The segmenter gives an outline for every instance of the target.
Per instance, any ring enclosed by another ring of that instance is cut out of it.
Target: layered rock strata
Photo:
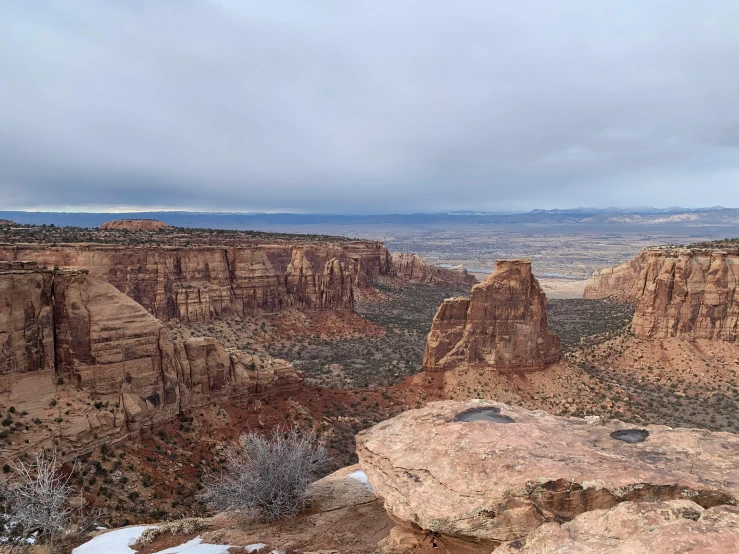
[[[647,338],[717,339],[735,341],[739,338],[739,252],[711,249],[656,248],[643,250],[636,259],[616,267],[596,271],[585,292],[585,298],[600,298],[611,297],[634,302],[636,306],[631,328],[635,335]]]
[[[392,262],[394,271],[397,276],[407,281],[440,286],[458,287],[464,290],[468,290],[478,282],[475,276],[468,274],[465,268],[461,265],[453,268],[445,268],[430,265],[424,261],[422,257],[415,253],[392,253]]]
[[[55,410],[47,412],[61,389],[77,400],[70,401],[66,416],[58,418],[58,435],[76,445],[96,437],[117,435],[170,420],[179,414],[208,403],[241,399],[257,394],[288,394],[302,387],[302,375],[286,361],[271,359],[262,360],[241,351],[228,352],[212,337],[191,338],[183,342],[171,340],[165,326],[141,306],[109,284],[93,278],[82,271],[43,271],[34,263],[0,263],[0,392],[1,402],[43,420],[57,415]],[[88,409],[90,402],[115,406],[112,410]],[[39,404],[38,399],[50,397]]]
[[[495,554],[620,554],[626,553],[657,554],[673,554],[679,552],[688,552],[718,554],[733,554],[739,551],[739,509],[735,506],[719,506],[706,509],[688,499],[663,502],[625,502],[611,509],[587,512],[564,524],[548,523],[541,526],[524,539],[514,541],[495,550]]]
[[[560,360],[561,350],[558,337],[548,329],[546,310],[546,296],[531,272],[531,262],[524,260],[498,260],[495,271],[484,282],[473,287],[469,299],[459,297],[445,300],[434,317],[427,341],[423,364],[426,371],[442,371],[464,364],[481,365],[503,371],[537,371]]]
[[[706,509],[720,505],[736,506],[739,495],[739,438],[736,434],[655,426],[633,429],[621,422],[559,417],[487,401],[449,402],[434,402],[421,409],[408,411],[357,435],[357,448],[360,464],[391,517],[409,528],[472,540],[485,540],[495,544],[522,539],[546,522],[566,522],[593,510],[609,510],[626,501],[689,500]]]
[[[278,244],[259,244],[247,246],[197,247],[83,245],[42,246],[32,245],[0,246],[0,261],[30,260],[41,266],[88,270],[90,276],[109,283],[144,307],[159,320],[208,321],[213,318],[276,311],[291,307],[307,310],[353,310],[355,287],[366,287],[369,279],[381,275],[391,275],[393,270],[390,254],[380,242],[357,242],[343,243],[319,243],[306,245]]]

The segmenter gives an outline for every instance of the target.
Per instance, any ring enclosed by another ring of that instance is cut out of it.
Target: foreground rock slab
[[[704,508],[736,504],[739,497],[739,435],[657,426],[635,429],[623,422],[559,417],[487,401],[462,402],[436,402],[381,423],[357,435],[357,451],[361,465],[392,519],[411,528],[467,539],[503,542],[523,538],[545,522],[566,522],[585,512],[614,507],[625,501],[689,499]]]
[[[548,523],[538,528],[527,539],[514,541],[495,550],[495,554],[632,554],[670,554],[681,552],[720,554],[734,554],[739,551],[739,508],[732,506],[719,506],[706,510],[692,501],[684,500],[676,500],[665,502],[625,502],[609,510],[597,510],[583,514],[566,524]]]

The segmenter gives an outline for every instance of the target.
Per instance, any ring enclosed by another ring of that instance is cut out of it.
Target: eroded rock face
[[[623,300],[634,301],[637,305],[632,324],[632,331],[635,335],[647,338],[717,339],[735,341],[739,338],[739,252],[703,249],[656,248],[643,250],[636,259],[622,265],[596,272],[585,293],[586,298],[600,298],[612,296]]]
[[[424,370],[429,371],[442,371],[463,364],[478,364],[504,371],[536,371],[560,360],[561,352],[559,338],[548,329],[546,311],[546,296],[531,272],[531,262],[523,260],[499,260],[494,271],[485,282],[474,286],[469,300],[464,298],[446,299],[434,317],[424,356]]]
[[[420,255],[413,253],[392,253],[392,259],[393,267],[396,275],[408,281],[434,285],[440,285],[468,289],[478,283],[476,277],[467,273],[466,269],[462,266],[451,268],[444,268],[427,264]]]
[[[555,552],[561,554],[672,554],[678,552],[689,552],[719,554],[733,554],[739,551],[739,509],[735,506],[721,506],[705,509],[691,500],[673,500],[665,502],[625,502],[611,509],[587,512],[564,524],[548,523],[538,528],[526,538],[507,544],[495,550],[495,554],[547,554]]]
[[[352,242],[348,243],[319,243],[307,245],[277,244],[257,244],[248,246],[198,247],[134,247],[105,245],[19,246],[0,247],[0,260],[30,260],[44,266],[87,270],[92,277],[109,283],[141,305],[160,320],[207,321],[213,318],[276,311],[291,307],[309,310],[352,310],[354,305],[354,288],[367,286],[367,280],[379,275],[391,275],[393,270],[390,254],[380,242]]]
[[[655,426],[632,430],[623,422],[559,417],[487,401],[462,402],[436,402],[381,423],[357,435],[357,451],[361,465],[392,518],[408,527],[471,540],[485,540],[497,543],[522,539],[543,523],[569,521],[585,512],[610,509],[626,501],[689,499],[704,508],[722,505],[735,505],[739,496],[739,435]]]
[[[81,271],[45,271],[31,263],[2,263],[0,267],[0,339],[0,402],[29,413],[28,418],[55,422],[55,426],[34,428],[34,432],[49,429],[35,438],[39,443],[53,436],[72,446],[119,437],[126,433],[173,419],[178,414],[209,403],[229,401],[255,395],[288,394],[302,387],[302,374],[284,360],[260,359],[239,351],[227,351],[213,338],[201,337],[180,341],[171,341],[166,327],[140,305],[111,285],[93,278]],[[54,399],[58,396],[65,398],[65,409]],[[27,449],[39,444],[28,441]]]
[[[152,219],[120,219],[106,222],[100,225],[100,229],[115,230],[154,230],[169,229],[173,227],[161,221]]]

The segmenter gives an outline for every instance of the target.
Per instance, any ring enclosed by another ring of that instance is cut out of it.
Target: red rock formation
[[[462,265],[455,268],[444,268],[427,264],[422,257],[415,253],[392,253],[392,259],[394,271],[397,276],[411,282],[456,287],[467,289],[478,283],[476,277],[467,273]]]
[[[429,372],[449,369],[461,364],[483,365],[502,371],[536,371],[560,360],[561,353],[559,338],[548,330],[546,311],[546,296],[531,272],[531,262],[522,260],[499,260],[494,271],[485,282],[474,286],[469,300],[462,298],[446,299],[434,317],[424,356],[424,369]]]
[[[635,335],[647,338],[717,339],[735,341],[739,338],[739,252],[718,249],[654,248],[643,250],[636,259],[626,264],[596,272],[585,294],[586,298],[601,298],[610,296],[635,302],[637,306],[632,323],[632,331]]]
[[[138,231],[143,230],[154,230],[171,229],[171,226],[161,221],[152,219],[122,219],[120,220],[114,220],[103,223],[99,228],[106,230],[134,230]]]
[[[239,247],[194,247],[83,245],[44,246],[26,245],[0,247],[0,260],[30,260],[46,266],[87,270],[92,277],[108,282],[143,306],[160,320],[206,321],[215,317],[277,311],[289,307],[313,310],[353,310],[355,287],[367,287],[367,281],[375,276],[393,274],[389,251],[379,242],[351,242],[346,243],[318,243],[306,245],[278,244],[263,244]]]
[[[302,387],[302,374],[285,361],[271,359],[261,360],[239,351],[228,352],[214,339],[205,337],[188,339],[184,342],[171,340],[166,327],[140,305],[111,285],[93,278],[82,271],[48,271],[30,263],[1,263],[0,268],[0,321],[0,403],[12,406],[44,421],[56,418],[57,412],[48,410],[61,388],[69,409],[45,436],[39,426],[39,443],[54,436],[74,446],[124,435],[128,432],[170,420],[180,413],[213,402],[222,402],[259,394],[288,394]],[[116,406],[108,411],[90,407],[91,400]]]

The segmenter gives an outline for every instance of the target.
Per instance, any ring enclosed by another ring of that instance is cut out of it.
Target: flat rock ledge
[[[739,508],[732,506],[721,506],[705,509],[690,500],[673,500],[665,502],[624,502],[609,510],[598,510],[587,512],[564,524],[546,523],[535,530],[524,540],[517,540],[495,549],[494,554],[670,554],[678,553],[735,554],[739,551]]]
[[[411,529],[498,546],[506,542],[524,539],[533,531],[546,523],[563,524],[586,512],[612,509],[625,502],[689,501],[704,510],[717,506],[736,506],[739,498],[739,435],[696,429],[674,429],[664,426],[637,427],[618,421],[603,421],[596,417],[582,419],[561,417],[489,401],[474,400],[465,402],[434,402],[421,409],[408,411],[358,434],[357,448],[360,464],[392,519]]]

